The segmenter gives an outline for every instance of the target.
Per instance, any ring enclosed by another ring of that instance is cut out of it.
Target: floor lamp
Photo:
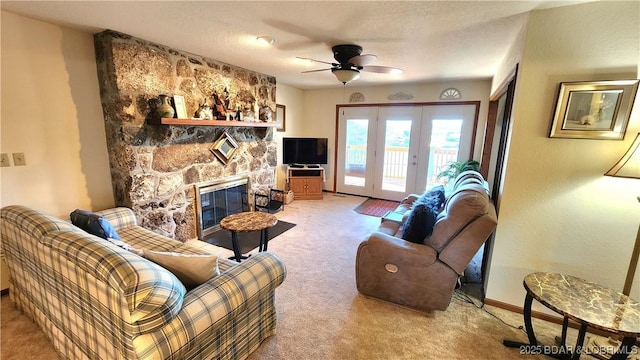
[[[621,159],[608,171],[604,175],[609,176],[640,179],[640,134],[639,132],[631,146]],[[638,231],[632,252],[630,261],[622,293],[629,296],[637,268],[640,255],[640,225]],[[602,359],[609,359],[597,351],[593,356]],[[619,341],[610,337],[609,344],[619,345]],[[595,346],[600,347],[595,338],[587,347]],[[640,195],[637,200],[640,202]]]
[[[603,175],[609,176],[629,178],[640,179],[640,133],[638,133],[634,141],[629,149],[619,161],[607,172]],[[631,257],[623,289],[623,294],[629,296],[637,267],[640,254],[640,227],[639,227]],[[640,201],[640,196],[638,196],[638,201]]]

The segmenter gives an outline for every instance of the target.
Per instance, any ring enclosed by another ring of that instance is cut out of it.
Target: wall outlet
[[[26,161],[24,153],[14,153],[12,154],[13,156],[14,166],[22,166],[26,165]]]
[[[11,166],[8,154],[7,153],[3,153],[2,152],[1,157],[0,167],[7,167]]]

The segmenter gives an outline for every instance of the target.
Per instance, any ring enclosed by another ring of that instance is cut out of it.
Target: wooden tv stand
[[[294,199],[299,200],[323,200],[323,182],[325,181],[324,168],[322,167],[289,167],[287,169],[287,180],[290,189],[294,194]]]

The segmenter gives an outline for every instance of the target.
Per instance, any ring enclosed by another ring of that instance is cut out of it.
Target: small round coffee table
[[[227,216],[220,221],[220,227],[231,232],[232,244],[234,256],[230,258],[239,262],[243,259],[245,259],[249,256],[242,255],[237,235],[237,232],[246,232],[261,231],[259,250],[260,252],[267,251],[268,237],[268,229],[276,224],[278,221],[274,215],[262,212],[242,212]]]

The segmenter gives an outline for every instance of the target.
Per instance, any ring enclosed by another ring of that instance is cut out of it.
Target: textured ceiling
[[[576,4],[584,1],[378,1],[196,1],[1,1],[2,10],[94,33],[109,29],[277,77],[277,82],[304,89],[343,86],[329,71],[302,74],[302,71],[326,68],[324,64],[301,61],[296,56],[332,62],[331,46],[346,43],[354,43],[364,47],[363,54],[374,54],[379,57],[373,65],[398,67],[405,71],[400,76],[365,72],[352,84],[365,85],[416,82],[452,79],[491,78],[518,31],[526,24],[528,11],[536,9]],[[255,39],[258,35],[270,35],[278,40],[271,46],[260,45]]]

